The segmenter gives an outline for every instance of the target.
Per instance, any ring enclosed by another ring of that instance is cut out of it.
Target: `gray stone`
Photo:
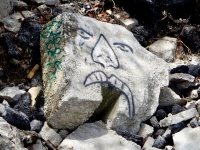
[[[194,118],[190,121],[190,125],[193,129],[194,128],[199,126],[197,118],[196,117]]]
[[[195,79],[195,77],[185,73],[173,73],[175,74],[170,74],[169,77],[170,82],[185,82],[183,81],[193,82]]]
[[[154,116],[152,117],[151,117],[150,121],[151,125],[155,128],[155,127],[158,128],[159,128],[159,123],[156,117]]]
[[[0,136],[1,134],[0,139],[0,149],[3,150],[28,150],[25,148],[24,147],[23,143],[20,139],[20,132],[16,127],[12,126],[8,123],[1,117],[0,118]]]
[[[178,114],[167,117],[161,120],[159,123],[161,127],[165,127],[171,125],[176,124],[182,121],[185,121],[194,117],[197,115],[197,111],[196,108],[191,108],[191,109],[178,113]]]
[[[166,143],[165,139],[161,136],[160,135],[155,139],[154,143],[152,147],[160,148],[161,149],[165,147],[165,143]]]
[[[30,2],[37,3],[37,4],[41,4],[52,5],[59,4],[60,0],[30,0]]]
[[[27,6],[27,4],[25,2],[17,0],[11,0],[13,7],[20,7]]]
[[[48,126],[46,122],[45,121],[44,125],[41,130],[40,133],[39,133],[44,140],[48,141],[48,140],[56,147],[60,144],[62,140],[61,136],[57,133],[56,132],[56,131],[52,129]]]
[[[21,24],[18,20],[15,20],[8,17],[7,17],[5,18],[4,18],[2,22],[3,22],[5,29],[6,29],[12,32],[16,33],[20,30]]]
[[[159,100],[159,106],[168,106],[176,104],[179,104],[183,102],[184,100],[178,95],[170,88],[169,87],[165,87],[163,88],[162,88],[160,93]]]
[[[12,8],[10,1],[11,0],[3,0],[2,2],[1,0],[0,11],[0,20],[1,20],[6,17],[8,17],[10,12],[11,12]]]
[[[146,124],[142,123],[141,126],[140,130],[138,134],[139,135],[143,137],[144,138],[149,137],[147,136],[151,136],[154,131],[154,128]]]
[[[177,38],[165,37],[164,37],[160,39],[155,42],[148,47],[149,51],[150,51],[159,57],[164,59],[167,62],[173,62],[175,58],[175,52],[177,45]]]
[[[24,90],[20,90],[19,87],[8,87],[4,88],[4,89],[0,91],[0,98],[6,99],[8,102],[16,102],[21,96],[21,95],[25,93],[25,91]]]
[[[161,87],[168,85],[168,66],[166,62],[141,47],[132,34],[123,27],[115,24],[109,24],[97,21],[97,20],[74,13],[63,13],[55,18],[44,27],[41,33],[41,58],[42,62],[45,103],[45,114],[48,122],[53,128],[64,129],[74,129],[91,117],[95,110],[99,107],[95,114],[103,119],[109,127],[118,131],[126,130],[134,133],[138,132],[141,121],[148,119],[155,113],[158,103],[159,92]],[[51,49],[57,53],[49,53],[49,42],[54,38],[58,40],[57,49]],[[53,37],[53,33],[57,33],[57,37]],[[99,106],[102,101],[101,108]]]
[[[81,126],[64,139],[57,149],[60,150],[72,149],[75,150],[89,150],[87,149],[96,150],[141,150],[140,146],[134,143],[135,142],[128,141],[122,137],[116,134],[116,132],[111,130],[107,128],[106,127],[102,122],[98,121],[99,122],[91,123],[87,123]]]
[[[44,124],[42,121],[34,119],[35,120],[32,120],[30,124],[31,128],[31,131],[39,132]]]
[[[200,143],[199,145],[200,137],[200,127],[195,127],[197,128],[186,128],[177,133],[172,136],[173,137],[174,147],[175,150],[196,150],[200,149]]]

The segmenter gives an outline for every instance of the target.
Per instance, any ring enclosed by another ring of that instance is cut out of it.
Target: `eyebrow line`
[[[81,28],[83,27],[78,27],[78,30],[84,31],[86,33],[90,36],[93,37],[93,34],[89,31],[85,29]]]
[[[133,49],[128,45],[123,43],[118,42],[114,42],[113,45],[124,45],[129,48],[132,53],[133,53]]]

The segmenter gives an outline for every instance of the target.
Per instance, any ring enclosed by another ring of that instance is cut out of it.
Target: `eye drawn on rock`
[[[122,43],[118,42],[114,42],[113,45],[116,45],[118,49],[119,48],[121,50],[125,52],[127,52],[131,51],[133,54],[133,50],[129,45]]]
[[[88,38],[93,37],[93,34],[89,31],[80,27],[79,26],[78,31],[79,35],[83,38],[86,39],[90,39]]]
[[[97,71],[93,72],[86,76],[85,80],[83,84],[86,86],[84,87],[91,85],[91,84],[100,83],[107,83],[108,85],[113,87],[116,88],[121,91],[123,95],[125,95],[126,98],[128,102],[129,110],[129,116],[131,119],[135,115],[134,102],[132,93],[129,87],[122,81],[114,75],[112,73],[112,75],[108,77],[103,71]]]
[[[118,59],[109,43],[103,34],[100,34],[100,35],[91,53],[93,61],[100,64],[104,67],[106,67],[111,66],[115,68],[119,68],[119,64]]]

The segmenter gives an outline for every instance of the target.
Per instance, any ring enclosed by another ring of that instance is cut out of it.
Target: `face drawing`
[[[106,74],[103,70],[109,67],[111,67],[115,69],[119,69],[120,67],[120,62],[118,59],[118,57],[115,52],[116,49],[124,53],[129,53],[129,54],[134,52],[132,48],[128,45],[124,43],[118,42],[114,42],[110,43],[106,38],[104,34],[101,33],[98,37],[96,41],[94,47],[90,48],[91,52],[91,58],[94,63],[100,64],[101,68],[101,69],[94,70],[93,72],[89,72],[89,74],[85,77],[85,81],[83,83],[85,87],[86,87],[92,84],[97,84],[106,83],[111,87],[115,88],[121,91],[121,92],[126,98],[128,102],[129,114],[129,118],[133,118],[135,114],[134,101],[133,95],[127,83],[124,82],[116,76],[114,72],[110,75]],[[79,46],[83,47],[87,41],[87,40],[92,39],[93,39],[94,34],[85,27],[79,27],[78,29],[78,33],[80,37]],[[114,51],[113,47],[117,47]]]

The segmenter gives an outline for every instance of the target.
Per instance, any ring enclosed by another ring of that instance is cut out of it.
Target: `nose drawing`
[[[104,67],[113,66],[111,67],[118,68],[119,66],[119,64],[118,59],[115,54],[113,50],[104,36],[104,35],[101,34],[94,47],[92,50],[92,57],[93,61],[100,64]]]

